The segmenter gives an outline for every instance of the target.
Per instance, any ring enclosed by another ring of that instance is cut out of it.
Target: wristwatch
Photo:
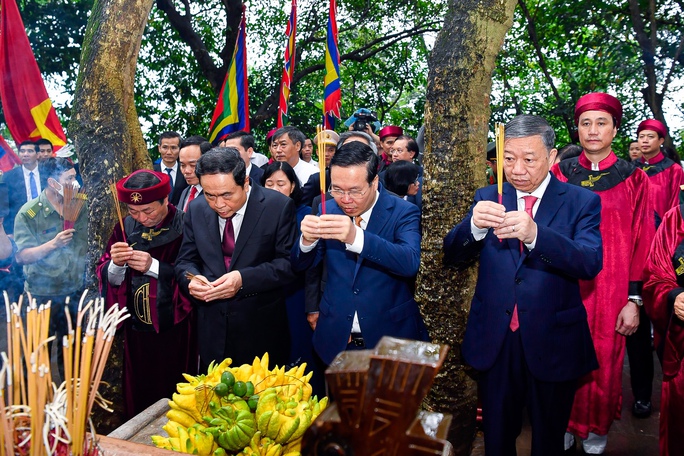
[[[631,297],[627,300],[630,301],[634,303],[639,307],[643,306],[643,300],[640,298]]]

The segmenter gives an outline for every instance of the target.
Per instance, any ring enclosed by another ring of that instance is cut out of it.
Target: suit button
[[[511,310],[507,309],[505,312],[507,316],[510,316],[511,314]]]
[[[522,283],[522,279],[518,278],[516,278],[515,281],[516,284],[520,285]]]
[[[358,289],[354,289],[353,293],[356,295],[358,295],[359,291]]]

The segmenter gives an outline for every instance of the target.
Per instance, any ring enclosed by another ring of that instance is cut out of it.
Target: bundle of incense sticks
[[[495,127],[495,132],[496,158],[498,194],[498,200],[499,204],[503,204],[502,200],[504,176],[503,175],[504,153],[505,131],[504,123],[497,123]]]
[[[124,226],[123,218],[117,191],[115,182],[111,182],[109,186],[112,197],[114,201],[114,206],[115,206],[121,230],[122,231],[123,241],[126,242],[126,238]]]
[[[85,304],[86,291],[82,296],[78,306],[77,327],[73,327],[67,303],[64,309],[53,309],[50,302],[39,305],[29,296],[24,326],[22,319],[22,299],[10,305],[6,291],[4,295],[7,314],[8,351],[1,354],[3,362],[0,374],[0,456],[24,455],[39,456],[58,454],[87,455],[98,454],[93,441],[86,441],[86,429],[93,406],[96,401],[106,407],[106,402],[98,397],[97,392],[117,326],[129,316],[126,310],[114,306],[105,312],[103,300],[99,298]],[[66,314],[69,330],[62,342],[63,347],[65,380],[58,389],[51,381],[50,362],[48,344],[55,336],[48,337],[50,313],[63,310]]]
[[[64,185],[63,206],[64,230],[73,228],[78,217],[87,199],[84,188],[80,188],[77,192],[72,185]]]
[[[321,214],[324,215],[325,213],[326,200],[325,196],[326,192],[326,176],[325,169],[326,165],[325,152],[325,141],[323,133],[324,127],[321,125],[317,125],[317,147],[319,163],[320,182],[321,202]]]

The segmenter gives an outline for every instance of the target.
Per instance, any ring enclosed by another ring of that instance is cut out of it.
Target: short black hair
[[[69,160],[65,158],[58,157],[54,158],[51,157],[41,163],[39,170],[40,174],[45,176],[47,178],[52,178],[57,181],[65,171],[68,171],[74,168],[73,163]]]
[[[266,180],[278,171],[283,171],[290,182],[294,184],[294,188],[290,196],[290,197],[294,202],[297,207],[300,204],[303,194],[299,180],[294,170],[290,164],[284,161],[275,161],[269,164],[264,168],[264,172],[261,178],[261,184],[265,187]]]
[[[379,158],[368,145],[358,141],[353,141],[345,144],[337,150],[331,161],[330,165],[331,169],[333,166],[346,167],[361,165],[365,165],[367,169],[367,180],[370,185],[377,175],[377,171],[379,162]]]
[[[182,138],[180,134],[174,131],[165,131],[160,135],[158,143],[160,146],[163,139],[169,139],[178,138],[179,140],[179,144],[182,140]]]
[[[24,140],[26,141],[23,141],[19,144],[17,149],[20,150],[21,148],[22,147],[28,145],[33,146],[36,152],[38,152],[38,147],[35,142],[28,140]]]
[[[413,158],[414,159],[416,159],[419,155],[420,151],[417,143],[415,139],[407,135],[401,135],[395,139],[395,142],[399,140],[406,140],[407,142],[407,150],[414,153]]]
[[[240,130],[232,133],[223,138],[223,141],[228,140],[239,138],[241,147],[246,150],[250,148],[255,149],[256,147],[254,136],[244,131]]]
[[[189,146],[195,145],[199,146],[201,155],[205,153],[214,146],[203,137],[198,135],[194,135],[184,139],[180,142],[179,150]]]
[[[232,147],[216,147],[201,156],[196,165],[195,174],[199,178],[204,175],[221,174],[232,174],[236,184],[240,186],[244,186],[246,178],[246,168],[244,160],[240,156],[238,150]]]
[[[35,143],[36,146],[39,147],[42,145],[48,145],[52,148],[51,149],[53,148],[53,144],[48,139],[42,138],[38,140]]]
[[[407,195],[409,186],[417,180],[419,173],[419,166],[404,160],[400,160],[392,163],[387,167],[384,176],[385,187],[390,191],[402,197]]]
[[[285,126],[280,128],[276,131],[272,137],[271,142],[277,140],[283,135],[287,135],[289,139],[294,143],[300,142],[299,151],[303,148],[306,137],[299,129],[293,126]]]

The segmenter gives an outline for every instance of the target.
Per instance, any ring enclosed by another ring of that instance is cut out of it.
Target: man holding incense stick
[[[116,225],[103,255],[98,262],[97,271],[102,292],[106,297],[106,305],[126,306],[132,317],[123,325],[124,347],[123,389],[126,417],[131,418],[161,398],[170,397],[183,373],[193,374],[197,368],[197,350],[194,342],[192,308],[190,301],[180,294],[174,277],[174,265],[182,240],[183,213],[167,202],[171,189],[168,174],[147,170],[139,170],[120,180],[116,186],[118,200],[127,205],[129,215],[123,221],[123,226]]]
[[[70,300],[69,308],[73,319],[81,295],[84,289],[87,245],[87,207],[83,206],[72,227],[64,230],[65,220],[64,187],[71,186],[77,191],[76,172],[72,163],[65,158],[50,158],[44,162],[40,171],[47,179],[47,185],[37,198],[24,204],[18,212],[14,225],[14,236],[17,246],[16,261],[23,266],[25,278],[25,291],[31,293],[39,305],[52,300],[50,334],[56,334],[59,347],[67,329],[66,318],[63,307],[68,296]],[[63,356],[61,348],[57,353],[60,373],[63,379]]]
[[[599,230],[601,204],[599,197],[586,190],[563,183],[548,173],[555,156],[555,133],[545,120],[536,116],[522,115],[511,120],[505,127],[503,157],[505,178],[500,204],[496,185],[477,190],[470,212],[444,239],[444,264],[465,268],[479,257],[478,278],[461,350],[465,362],[480,372],[478,383],[482,407],[486,455],[516,455],[516,439],[522,428],[522,409],[527,406],[533,431],[532,454],[550,456],[563,454],[563,440],[579,378],[598,367],[580,291],[579,279],[592,279],[602,269],[602,242]]]

